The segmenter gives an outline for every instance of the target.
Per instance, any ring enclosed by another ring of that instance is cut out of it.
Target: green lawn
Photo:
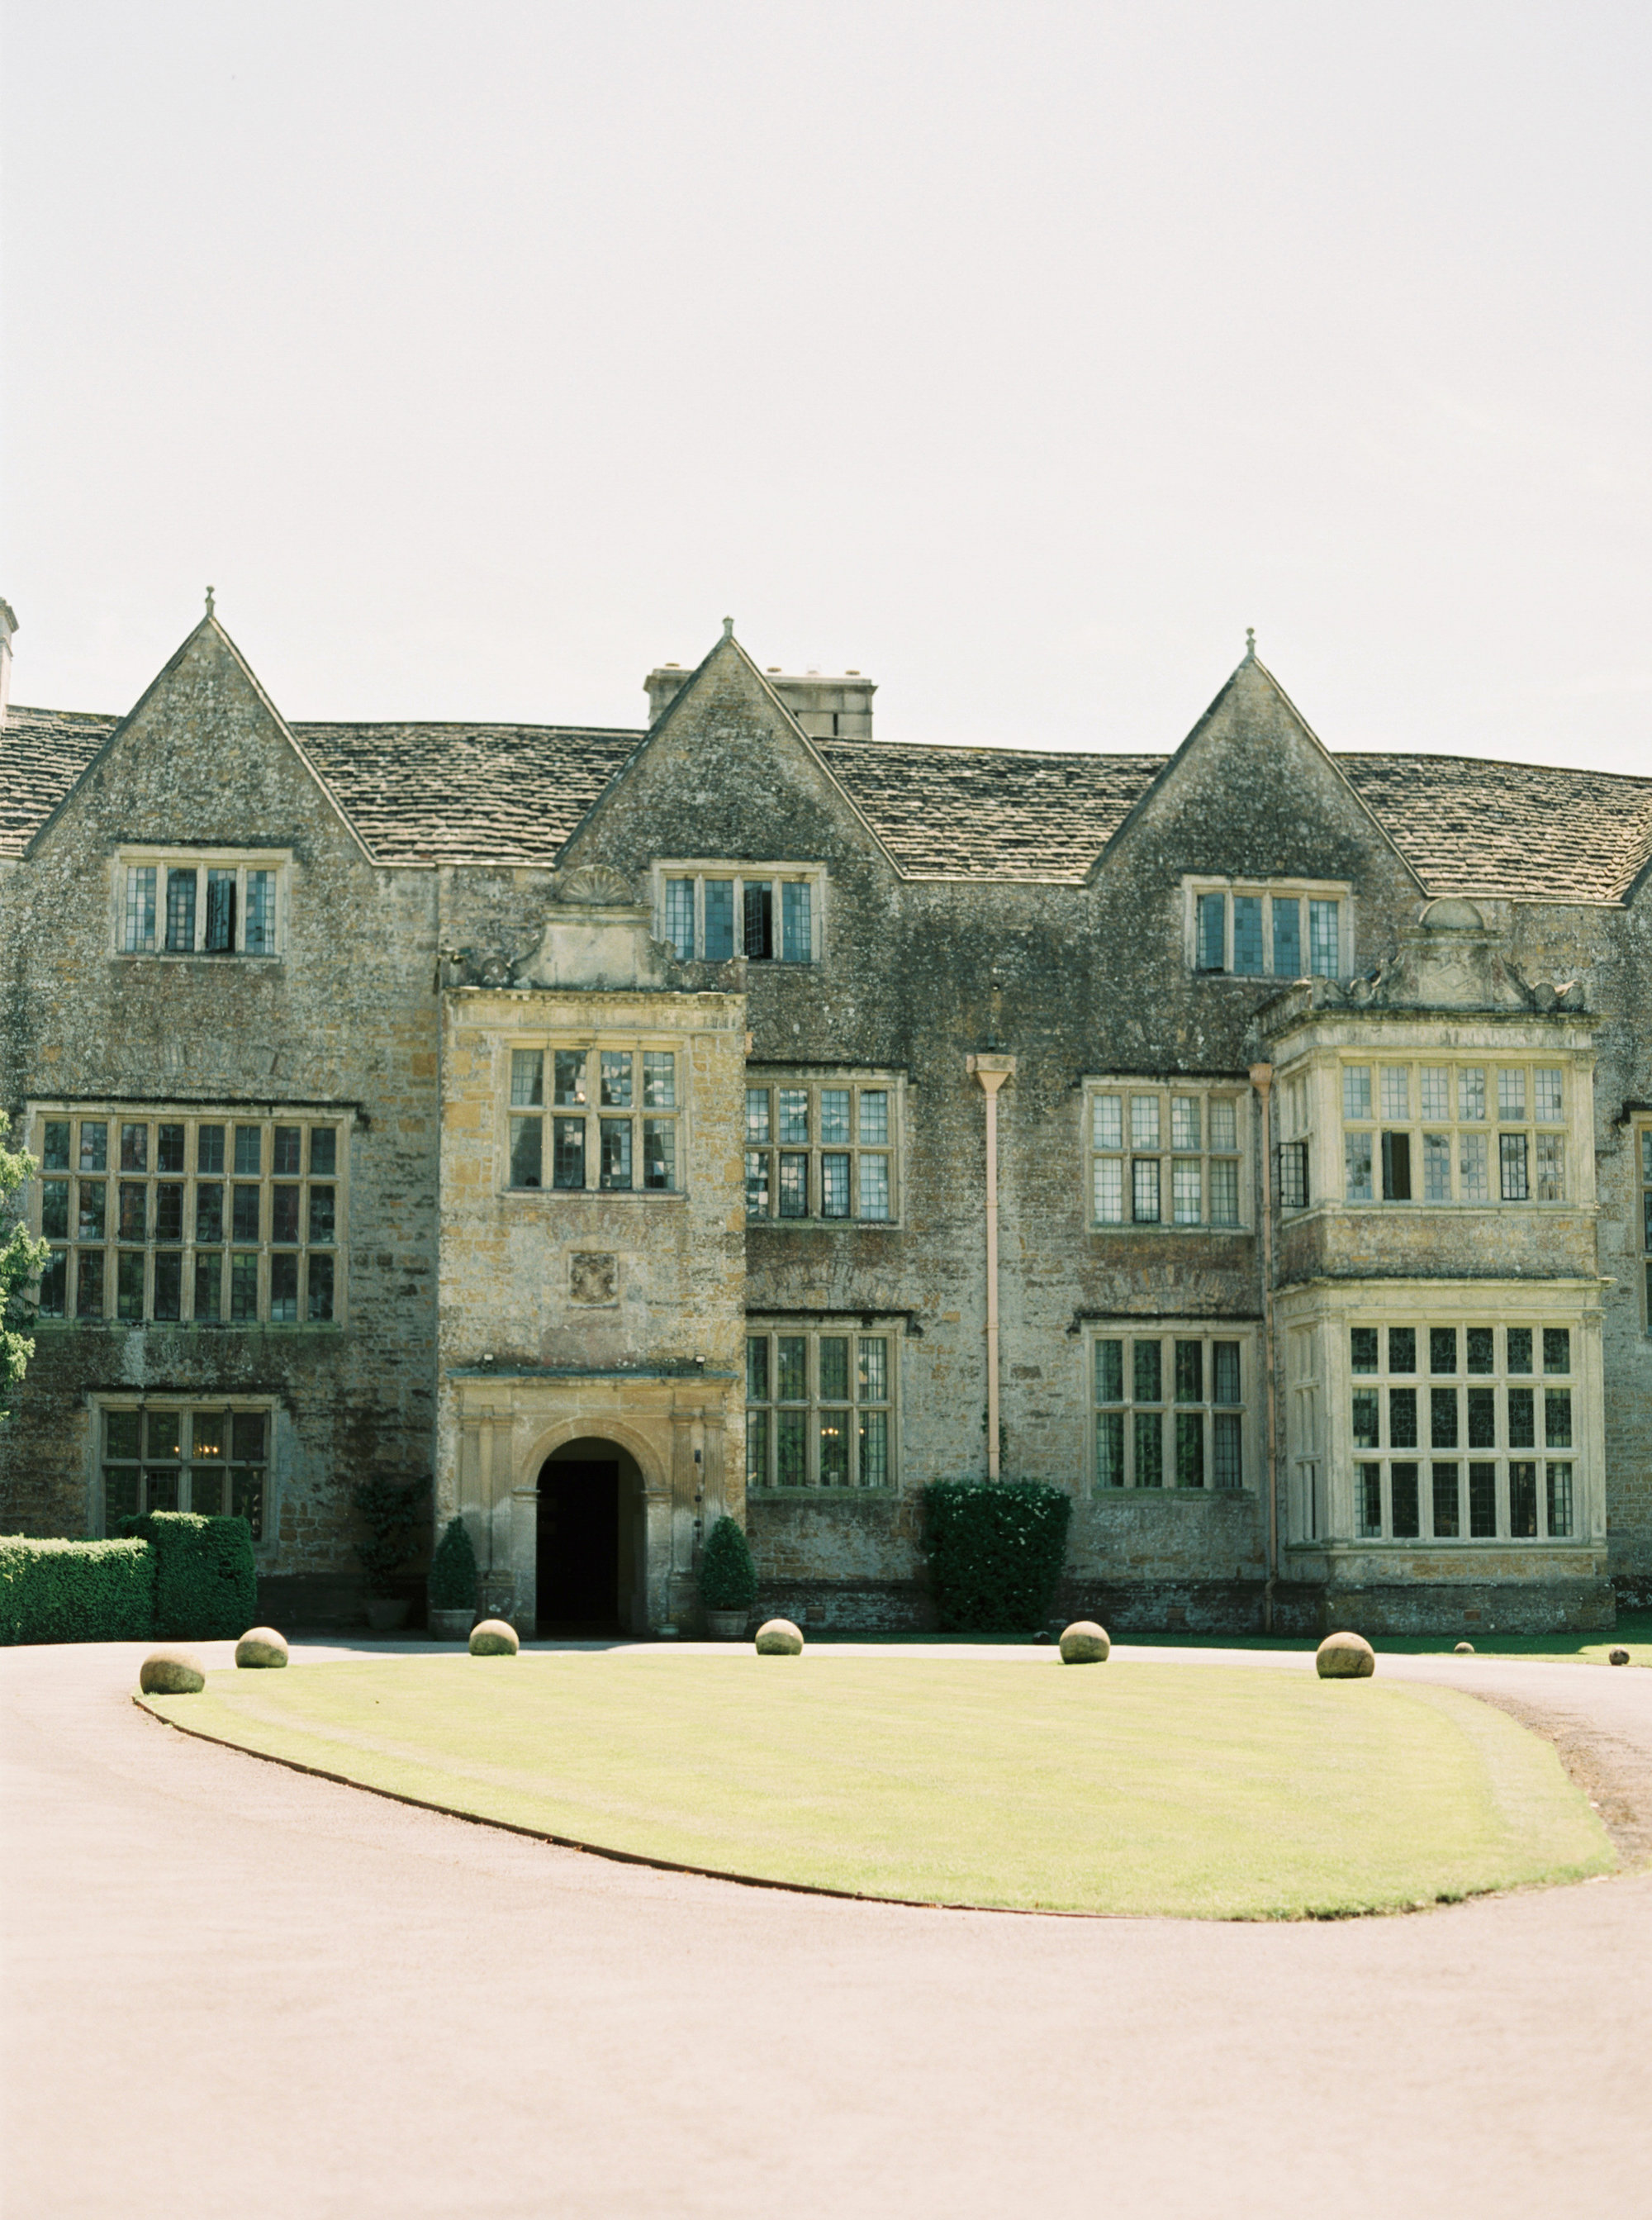
[[[1599,1818],[1564,1776],[1551,1747],[1499,1713],[1451,1690],[1318,1680],[1313,1674],[1127,1662],[1077,1669],[1032,1662],[811,1654],[798,1661],[621,1651],[375,1659],[210,1674],[203,1696],[144,1699],[158,1714],[213,1737],[439,1805],[598,1846],[747,1876],[923,1901],[1101,1912],[1260,1918],[1375,1911],[1611,1870],[1616,1861]]]

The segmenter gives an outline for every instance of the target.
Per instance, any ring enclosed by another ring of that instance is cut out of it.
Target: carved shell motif
[[[632,885],[620,872],[608,866],[597,864],[577,867],[560,876],[555,888],[555,898],[559,901],[591,905],[621,905],[632,903],[635,898]]]

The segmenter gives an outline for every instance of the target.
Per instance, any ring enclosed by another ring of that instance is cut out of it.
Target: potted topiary
[[[396,1483],[378,1476],[357,1483],[352,1490],[352,1504],[367,1533],[353,1548],[363,1569],[366,1593],[366,1614],[371,1630],[378,1632],[394,1631],[405,1624],[410,1607],[410,1598],[397,1590],[396,1575],[414,1552],[415,1537],[427,1490],[427,1482]]]
[[[433,1554],[427,1581],[427,1628],[433,1638],[461,1640],[469,1637],[477,1606],[478,1571],[474,1549],[463,1517],[456,1516],[450,1520]]]
[[[735,1520],[726,1515],[717,1519],[704,1545],[699,1575],[700,1594],[712,1639],[738,1640],[744,1635],[757,1592],[757,1579],[744,1531]]]

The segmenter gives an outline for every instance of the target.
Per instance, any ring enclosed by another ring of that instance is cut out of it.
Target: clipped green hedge
[[[950,1631],[1025,1632],[1040,1627],[1047,1618],[1063,1562],[1073,1499],[1066,1490],[1041,1481],[942,1481],[930,1483],[922,1489],[924,1519],[922,1543],[940,1630]]]
[[[90,1542],[0,1537],[0,1644],[38,1643],[147,1639],[153,1631],[156,1557],[142,1540],[123,1539]]]
[[[155,1558],[153,1635],[161,1640],[237,1638],[257,1619],[257,1582],[251,1527],[245,1518],[157,1512],[121,1520],[121,1531],[149,1543]]]
[[[702,1551],[699,1578],[700,1598],[706,1609],[720,1611],[749,1611],[757,1599],[758,1582],[745,1532],[734,1519],[726,1515],[720,1518],[712,1528]]]

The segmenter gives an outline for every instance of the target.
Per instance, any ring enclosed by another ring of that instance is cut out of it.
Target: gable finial
[[[1256,634],[1254,627],[1248,627],[1246,630],[1246,660],[1254,660],[1256,652]]]
[[[723,638],[728,639],[733,638],[734,620],[732,616],[726,616],[723,620]]]
[[[207,617],[211,618],[215,613],[215,588],[209,584],[206,587],[205,600],[205,611]]]

